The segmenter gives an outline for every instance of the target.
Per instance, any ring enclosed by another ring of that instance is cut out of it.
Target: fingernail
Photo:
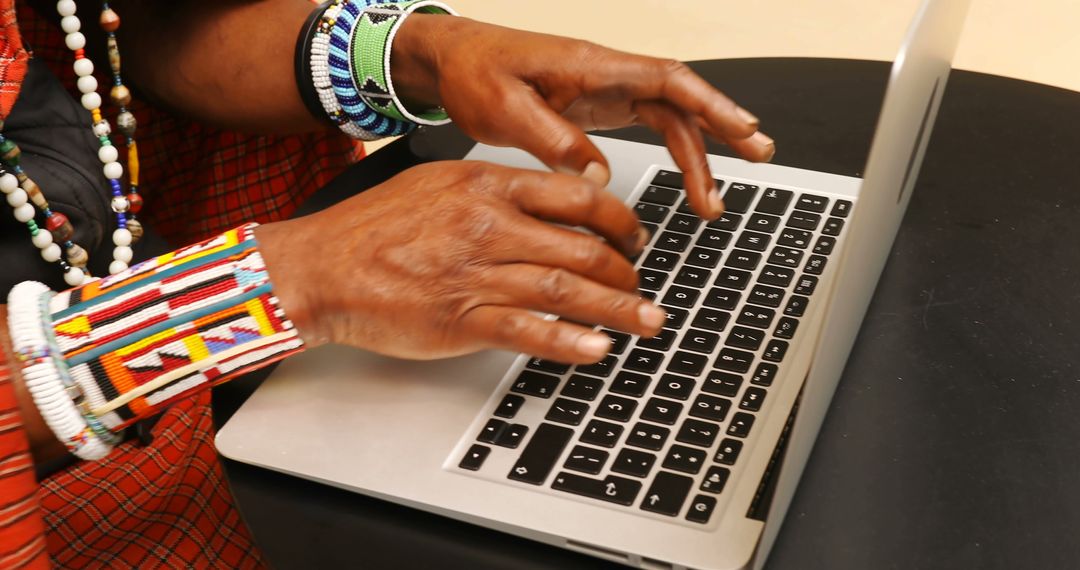
[[[579,337],[576,343],[576,348],[581,354],[598,359],[606,355],[610,349],[611,345],[611,340],[606,334],[600,333],[588,333]]]
[[[723,203],[718,189],[715,188],[709,192],[707,196],[709,205],[711,210],[716,217],[719,217],[723,212]]]
[[[658,307],[650,303],[641,303],[638,310],[639,322],[643,325],[651,329],[658,329],[663,326],[666,320],[666,315],[664,311]]]
[[[602,164],[596,161],[593,161],[588,164],[581,174],[582,177],[601,186],[605,186],[609,183],[610,174],[607,168]]]
[[[640,225],[636,233],[636,237],[635,252],[641,252],[652,238],[651,233],[643,226]]]
[[[758,126],[760,123],[759,119],[754,115],[745,109],[737,106],[735,110],[738,117],[747,123],[754,126]]]
[[[766,162],[771,161],[775,154],[776,150],[774,140],[760,131],[757,131],[751,138],[755,140],[756,143],[766,147],[766,154],[762,161]]]

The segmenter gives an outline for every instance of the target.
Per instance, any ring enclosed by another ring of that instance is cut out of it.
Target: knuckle
[[[500,222],[500,214],[496,210],[489,206],[481,204],[475,204],[466,207],[466,215],[461,218],[462,227],[461,235],[467,243],[489,244],[496,239]]]
[[[658,59],[658,66],[660,73],[667,77],[677,77],[685,75],[690,72],[690,69],[681,61],[674,59]]]
[[[572,254],[578,267],[585,273],[592,273],[600,271],[608,267],[613,253],[598,241],[587,238],[588,242],[574,247]]]
[[[524,313],[516,312],[508,312],[500,316],[494,324],[496,329],[493,332],[498,340],[505,345],[520,345],[530,330],[532,323],[531,318]]]
[[[544,274],[539,280],[537,284],[537,290],[551,306],[560,306],[568,302],[573,298],[573,294],[570,276],[565,270],[556,268],[546,270]]]
[[[610,317],[622,319],[635,308],[637,301],[630,298],[626,295],[620,294],[611,296],[606,305],[607,313]]]
[[[593,213],[597,207],[601,198],[601,194],[599,188],[593,184],[581,179],[574,179],[566,186],[566,190],[563,202],[568,211],[580,214],[581,218],[586,219],[591,218]]]

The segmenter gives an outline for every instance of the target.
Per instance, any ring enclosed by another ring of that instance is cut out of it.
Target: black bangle
[[[311,52],[312,40],[316,32],[320,19],[331,3],[325,2],[317,7],[310,13],[300,31],[295,50],[295,68],[296,82],[301,99],[310,113],[324,122],[331,125],[337,125],[329,117],[323,108],[318,96],[312,77],[311,68]]]

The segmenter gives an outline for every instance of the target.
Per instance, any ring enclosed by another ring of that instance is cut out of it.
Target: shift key
[[[629,506],[633,503],[643,485],[638,481],[616,476],[609,476],[604,479],[594,479],[566,472],[559,472],[551,488],[597,499]]]
[[[542,485],[558,460],[574,433],[572,429],[542,422],[507,476],[511,479],[535,485]]]

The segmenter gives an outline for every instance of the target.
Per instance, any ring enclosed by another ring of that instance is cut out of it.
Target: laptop
[[[863,179],[715,156],[707,158],[714,176],[721,181],[728,211],[721,219],[706,223],[687,209],[681,176],[663,147],[594,137],[612,165],[610,189],[631,204],[654,234],[649,247],[636,259],[642,294],[656,299],[669,312],[667,327],[652,340],[614,332],[611,354],[597,365],[573,366],[497,351],[433,362],[402,361],[340,346],[321,347],[285,361],[219,432],[216,446],[226,457],[632,566],[647,568],[737,569],[762,567],[782,522],[909,201],[944,89],[969,0],[925,0],[918,10],[894,64]],[[541,169],[540,162],[519,151],[478,145],[466,158]]]

